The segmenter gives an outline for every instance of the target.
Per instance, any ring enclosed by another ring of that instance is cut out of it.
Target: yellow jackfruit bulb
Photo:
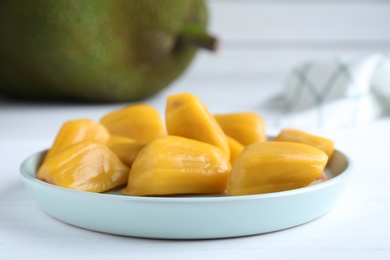
[[[72,145],[64,149],[43,163],[38,170],[37,174],[37,178],[43,181],[62,187],[77,190],[92,192],[103,192],[125,184],[127,182],[130,169],[120,161],[120,160],[106,145],[90,141],[84,141]]]
[[[129,167],[131,167],[135,159],[138,154],[147,144],[148,143],[135,141],[133,142],[127,142],[111,144],[107,145],[110,150],[114,152],[123,163]]]
[[[145,142],[149,142],[153,140],[158,137],[166,135],[166,131],[164,123],[158,111],[154,107],[144,104],[139,104],[135,105],[131,105],[104,115],[99,122],[107,128],[111,135],[116,135],[123,136],[134,139],[138,141]]]
[[[216,194],[225,192],[229,172],[231,167],[228,158],[219,148],[209,144],[190,139],[177,136],[167,136],[156,139],[141,150],[133,163],[130,173],[127,186],[122,192],[123,194],[137,196],[183,194]]]
[[[300,130],[290,129],[283,129],[279,134],[279,135],[274,138],[274,141],[282,141],[293,142],[302,143],[313,146],[323,151],[327,154],[329,158],[331,157],[334,151],[334,143],[332,140],[322,137],[310,134],[306,132]]]
[[[45,157],[45,161],[49,159],[54,155],[62,150],[75,143],[88,140],[97,142],[105,144],[109,141],[110,135],[107,129],[101,124],[90,119],[79,119],[65,122],[60,129],[55,139],[53,144]]]
[[[200,141],[214,145],[218,147],[229,157],[230,153],[229,147],[225,133],[212,115],[202,101],[195,96],[189,93],[182,93],[180,94],[175,94],[168,97],[165,114],[166,126],[169,135],[173,135],[180,136]]]
[[[232,196],[268,193],[289,190],[307,186],[320,177],[324,170],[328,157],[324,152],[314,147],[305,144],[286,142],[260,142],[247,146],[242,153],[238,156],[233,165],[229,175],[227,191]]]
[[[230,150],[230,162],[232,165],[240,153],[244,150],[244,146],[243,145],[233,138],[229,136],[227,136],[229,146]]]
[[[147,143],[143,142],[135,141],[137,140],[121,136],[111,135],[109,140],[106,145],[110,150],[114,152],[123,163],[129,167],[131,167],[134,160],[140,150],[144,148]]]
[[[134,139],[122,136],[114,135],[110,135],[110,137],[107,143],[106,144],[107,146],[116,145],[114,144],[131,143],[136,142],[136,140]]]
[[[219,114],[213,115],[225,133],[227,135],[233,138],[245,146],[258,142],[265,141],[267,140],[265,125],[264,121],[262,117],[255,113],[232,113],[228,114]]]

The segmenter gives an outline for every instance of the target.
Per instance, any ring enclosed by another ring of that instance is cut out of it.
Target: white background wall
[[[215,54],[201,52],[190,70],[190,76],[229,77],[248,75],[248,77],[269,77],[283,78],[293,65],[308,59],[328,59],[336,57],[346,57],[358,54],[368,54],[376,52],[390,52],[390,0],[384,0],[257,0],[207,0],[210,14],[210,31],[217,35],[221,41],[221,49]]]

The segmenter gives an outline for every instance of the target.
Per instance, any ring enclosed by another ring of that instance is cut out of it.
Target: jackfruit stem
[[[188,44],[195,47],[205,49],[211,51],[215,51],[217,50],[219,46],[219,42],[217,38],[211,35],[202,28],[198,26],[194,25],[187,25],[182,31],[179,35],[178,38],[178,42],[183,44]]]

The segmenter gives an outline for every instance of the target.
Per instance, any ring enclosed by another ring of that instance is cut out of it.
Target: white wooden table
[[[114,236],[81,229],[61,222],[42,212],[23,184],[19,172],[20,164],[27,156],[50,146],[61,124],[66,120],[83,117],[97,120],[104,114],[125,104],[98,105],[56,104],[42,104],[11,102],[0,99],[0,259],[212,259],[390,259],[390,172],[389,167],[390,151],[390,119],[385,118],[357,128],[324,130],[318,129],[318,133],[335,140],[337,148],[346,153],[353,161],[353,168],[347,189],[333,209],[321,218],[297,227],[277,232],[248,237],[214,240],[184,241],[156,240]],[[201,98],[213,113],[244,111],[262,112],[259,108],[262,102],[280,91],[284,73],[292,64],[310,57],[323,57],[386,50],[390,35],[369,29],[388,21],[389,4],[384,1],[356,1],[356,8],[350,9],[349,0],[340,5],[334,1],[329,4],[319,4],[315,1],[302,1],[298,7],[285,1],[276,1],[275,5],[263,1],[244,1],[242,5],[234,1],[211,0],[210,4],[214,15],[212,25],[213,31],[220,31],[225,45],[217,55],[201,54],[186,75],[158,95],[145,101],[163,112],[166,98],[169,94],[186,91],[191,92]],[[307,21],[311,21],[310,10],[325,11],[315,17],[324,24],[331,17],[331,21],[321,32],[313,33],[313,27],[307,26]],[[330,29],[338,26],[336,21],[344,17],[343,12],[352,18],[341,27],[339,35],[329,33]],[[359,28],[366,38],[360,38],[361,34],[347,33],[358,19],[367,26]],[[286,34],[286,23],[301,29]],[[276,134],[278,129],[268,128],[268,134]],[[266,26],[273,23],[272,30]],[[345,34],[344,40],[337,40]],[[367,14],[377,18],[372,20]]]

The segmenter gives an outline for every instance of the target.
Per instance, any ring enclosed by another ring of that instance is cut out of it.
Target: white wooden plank
[[[368,1],[349,4],[338,4],[331,2],[323,1],[322,4],[315,4],[321,1],[302,2],[294,3],[285,1],[281,3],[277,1],[273,4],[262,1],[208,1],[211,19],[210,30],[226,41],[254,41],[273,40],[282,41],[286,40],[311,41],[333,41],[337,40],[358,41],[383,41],[387,44],[390,40],[390,30],[387,28],[390,23],[390,1],[368,3]]]
[[[226,48],[221,48],[221,50],[214,54],[206,52],[201,52],[196,59],[190,68],[187,75],[196,78],[200,78],[204,76],[211,77],[221,77],[225,78],[234,77],[239,77],[243,78],[247,77],[270,76],[278,78],[286,76],[289,71],[296,65],[309,60],[316,60],[325,61],[335,59],[344,59],[354,57],[358,55],[363,57],[375,53],[390,53],[390,49],[371,49],[367,50],[345,49],[326,49],[322,50],[310,49],[305,50],[273,49],[269,50],[260,49],[239,49],[233,50]]]
[[[308,4],[306,3],[322,5],[323,4],[336,4],[340,5],[347,4],[349,5],[354,4],[358,4],[362,3],[369,4],[389,4],[390,0],[206,0],[207,3],[220,3],[224,4],[229,3],[235,3],[239,2],[241,4],[253,3],[262,4],[271,4],[269,5],[278,4]]]

